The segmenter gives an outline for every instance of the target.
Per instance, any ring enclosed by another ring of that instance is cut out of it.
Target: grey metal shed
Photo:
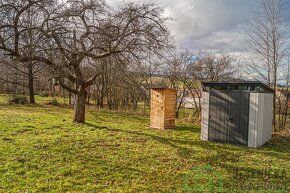
[[[203,82],[202,103],[202,113],[201,136],[201,140],[212,141],[229,143],[256,148],[266,143],[271,138],[272,130],[272,112],[273,90],[269,86],[257,81],[240,81],[238,82]]]

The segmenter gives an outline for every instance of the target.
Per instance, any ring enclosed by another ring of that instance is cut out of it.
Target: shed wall
[[[255,148],[261,146],[266,143],[270,138],[271,140],[272,130],[272,104],[273,94],[269,93],[251,93],[250,96],[249,122],[248,143],[248,147],[252,147]]]
[[[202,92],[202,116],[201,133],[201,140],[203,140],[207,141],[208,139],[208,135],[209,135],[208,131],[209,119],[209,92]]]
[[[151,89],[151,99],[150,120],[150,127],[155,128],[165,129],[174,128],[175,126],[175,119],[176,99],[176,90],[170,89]]]
[[[176,108],[176,90],[171,90],[165,90],[164,93],[164,123],[163,128],[166,129],[175,128]]]

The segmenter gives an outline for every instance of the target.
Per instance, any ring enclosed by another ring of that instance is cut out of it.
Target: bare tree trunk
[[[185,88],[183,88],[183,90],[180,96],[181,97],[178,97],[180,101],[178,103],[177,101],[176,107],[177,105],[176,112],[176,118],[179,118],[180,112],[181,109],[183,104],[184,104],[184,100],[183,102],[185,95],[185,93],[187,89]]]
[[[29,81],[28,85],[29,89],[29,99],[30,103],[34,104],[35,103],[34,90],[34,79],[33,75],[32,68],[29,68],[29,75],[28,77]]]
[[[274,86],[273,101],[272,100],[273,105],[273,109],[272,120],[272,124],[274,131],[277,131],[276,124],[276,109],[277,111],[276,104],[276,86]]]
[[[85,112],[86,96],[86,91],[84,89],[80,89],[82,90],[75,95],[74,113],[74,117],[73,121],[79,123],[84,123],[85,119]]]
[[[277,119],[278,127],[274,129],[276,130],[274,131],[280,131],[281,127],[281,119],[282,109],[281,98],[283,97],[277,97],[277,105],[279,106],[276,107],[276,111],[278,114],[278,121]]]
[[[69,99],[69,105],[72,105],[72,100],[71,99],[72,95],[70,91],[68,95]]]
[[[289,96],[288,95],[289,85],[290,65],[290,60],[289,60],[290,58],[288,57],[287,75],[286,76],[286,98],[283,105],[284,105],[283,118],[282,123],[283,121],[283,129],[287,128],[286,127],[287,122],[288,108],[289,108],[288,105]]]

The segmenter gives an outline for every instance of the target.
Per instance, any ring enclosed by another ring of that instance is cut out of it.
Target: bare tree
[[[237,70],[236,67],[238,62],[239,62],[237,57],[235,57],[229,53],[225,52],[216,53],[203,51],[201,49],[198,54],[192,70],[195,71],[195,77],[200,80],[205,81],[216,81],[233,79],[236,74]]]
[[[195,106],[194,111],[195,109],[194,115],[197,115],[200,119],[201,105],[201,101],[202,95],[201,97],[202,90],[201,81],[217,81],[232,80],[236,78],[237,67],[239,62],[238,58],[226,52],[222,52],[218,53],[208,52],[200,50],[196,57],[195,61],[192,62],[188,68],[191,78],[186,83],[189,91],[193,99],[194,105]]]
[[[1,7],[11,7],[16,10],[16,17],[6,19],[11,27],[8,31],[13,34],[14,47],[7,47],[8,43],[4,37],[0,38],[2,44],[1,48],[16,58],[21,62],[35,61],[44,63],[49,66],[62,87],[70,92],[75,94],[74,119],[75,122],[84,122],[85,116],[86,87],[91,86],[101,72],[88,72],[84,69],[92,68],[92,64],[91,60],[99,60],[108,57],[114,57],[117,61],[129,56],[137,58],[142,53],[158,54],[169,45],[170,39],[169,33],[165,26],[166,18],[162,18],[162,9],[151,3],[124,3],[117,9],[113,9],[109,7],[101,0],[81,0],[67,1],[64,6],[55,1],[55,6],[43,6],[46,1],[42,0],[34,1],[27,0],[18,2],[16,9],[8,3]],[[33,28],[42,34],[42,40],[36,44],[39,51],[33,53],[29,56],[25,55],[18,51],[19,47],[19,34],[21,33],[19,19],[26,9],[39,4],[41,8],[45,7],[42,14],[43,18],[38,21],[38,25]],[[64,83],[64,78],[73,83],[75,87],[71,87]],[[2,10],[2,15],[6,12]]]
[[[193,55],[187,52],[184,52],[180,53],[175,53],[171,54],[168,58],[167,63],[165,70],[165,73],[166,77],[169,81],[169,87],[177,90],[176,112],[176,116],[178,119],[181,110],[184,104],[186,95],[188,91],[188,87],[187,87],[189,79],[191,78],[190,75],[189,68],[191,61],[191,59]]]
[[[285,81],[285,85],[281,88],[281,87],[277,89],[276,100],[277,108],[276,113],[277,111],[277,129],[275,130],[279,131],[282,130],[286,128],[287,119],[288,111],[288,103],[290,96],[289,89],[290,67],[289,60],[289,56],[288,59],[287,70],[282,74],[284,75],[283,80]]]
[[[35,103],[35,99],[34,95],[35,91],[35,80],[37,80],[38,76],[43,75],[43,70],[44,72],[45,67],[44,65],[34,61],[28,62],[20,62],[11,60],[4,60],[6,59],[2,60],[2,70],[0,70],[0,80],[1,80],[7,84],[15,85],[13,87],[15,91],[13,92],[15,93],[19,92],[17,88],[19,85],[22,89],[23,87],[22,92],[26,92],[26,90],[28,90],[29,96],[29,102],[31,103]]]
[[[249,61],[247,66],[247,70],[255,79],[259,79],[267,83],[274,88],[273,107],[273,125],[274,131],[276,128],[276,102],[275,104],[276,97],[277,83],[278,73],[278,69],[285,55],[287,44],[286,46],[287,22],[287,17],[285,17],[285,9],[284,9],[286,1],[282,0],[259,0],[258,3],[258,9],[254,10],[251,18],[248,23],[248,26],[244,35],[244,39],[245,45],[250,54],[248,55]]]
[[[30,99],[30,103],[35,103],[34,94],[34,79],[37,74],[42,70],[43,64],[37,61],[33,61],[31,57],[33,53],[38,51],[37,44],[40,40],[40,33],[35,30],[36,24],[39,17],[39,9],[41,9],[40,5],[49,2],[44,0],[32,1],[26,1],[26,3],[21,1],[14,1],[9,0],[5,1],[0,1],[0,13],[1,17],[0,26],[0,50],[3,54],[1,59],[2,61],[2,65],[6,66],[5,71],[2,71],[2,77],[0,77],[2,80],[8,83],[22,86],[28,88],[29,92]],[[26,60],[22,62],[20,56],[25,56]],[[24,4],[20,6],[23,2]]]
[[[225,80],[234,79],[236,74],[236,66],[238,62],[238,59],[230,54],[221,52],[219,53],[206,52],[201,50],[198,54],[189,53],[188,51],[184,52],[171,54],[167,61],[165,72],[166,77],[169,81],[168,86],[177,90],[177,105],[176,116],[178,117],[180,110],[184,106],[185,102],[190,103],[194,106],[194,110],[193,115],[199,117],[200,117],[201,107],[201,95],[202,91],[201,82],[204,81],[218,81]],[[190,97],[192,100],[189,101]]]

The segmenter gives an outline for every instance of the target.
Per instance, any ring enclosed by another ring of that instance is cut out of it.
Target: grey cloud
[[[241,28],[243,28],[249,16],[252,8],[253,10],[255,5],[255,0],[177,0],[156,0],[155,2],[166,9],[164,15],[173,17],[174,21],[168,23],[169,28],[174,36],[177,44],[180,49],[217,49],[231,51],[242,51],[241,41],[239,37],[239,32]],[[120,0],[109,0],[109,3],[116,5]]]

